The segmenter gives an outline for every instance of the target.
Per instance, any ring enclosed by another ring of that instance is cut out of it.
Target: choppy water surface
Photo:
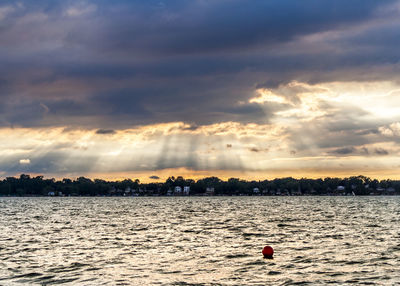
[[[192,197],[174,198],[0,198],[0,285],[34,284],[39,285],[67,284],[72,285],[293,285],[344,284],[399,285],[400,278],[400,197],[392,197]],[[267,243],[275,248],[275,260],[264,260],[260,252]]]

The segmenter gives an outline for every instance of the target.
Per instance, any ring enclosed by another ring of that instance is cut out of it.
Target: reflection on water
[[[400,197],[225,197],[199,198],[193,197],[175,198],[0,198],[0,285],[30,284],[49,285],[57,284],[84,285],[269,285],[363,284],[390,285],[400,283]],[[267,243],[275,248],[275,260],[263,260],[261,250]]]

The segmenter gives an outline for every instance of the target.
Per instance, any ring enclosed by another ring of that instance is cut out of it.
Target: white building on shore
[[[177,195],[181,195],[182,193],[182,188],[180,186],[176,186],[174,189],[174,194]]]
[[[183,193],[183,195],[189,195],[190,193],[190,186],[184,186]]]

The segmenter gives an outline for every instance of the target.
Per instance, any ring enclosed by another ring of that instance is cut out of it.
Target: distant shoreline
[[[345,195],[311,195],[307,194],[305,195],[255,195],[257,196],[251,195],[215,195],[211,196],[203,195],[171,196],[163,195],[154,195],[132,196],[108,196],[104,195],[104,196],[99,195],[93,196],[72,196],[74,195],[66,196],[58,196],[40,195],[20,196],[14,195],[8,196],[4,196],[0,195],[0,198],[156,198],[154,197],[163,198],[186,198],[190,197],[197,198],[224,197],[350,197],[396,197],[400,196],[399,194],[387,195],[361,195],[357,196]]]
[[[199,196],[387,196],[400,195],[400,180],[382,180],[372,179],[361,175],[345,178],[303,179],[295,179],[290,177],[259,181],[249,181],[233,178],[224,181],[216,177],[209,177],[198,180],[186,179],[182,177],[169,177],[164,183],[142,183],[138,180],[127,179],[120,181],[107,181],[99,179],[92,180],[81,176],[75,180],[67,179],[58,180],[52,179],[45,179],[41,176],[32,177],[22,173],[19,177],[8,177],[0,181],[0,197],[76,197],[151,197],[158,196],[162,197]]]

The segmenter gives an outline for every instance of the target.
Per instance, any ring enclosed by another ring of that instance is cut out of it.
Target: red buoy
[[[271,246],[265,246],[262,251],[262,253],[264,257],[265,258],[272,259],[273,257],[274,250],[273,249]]]

